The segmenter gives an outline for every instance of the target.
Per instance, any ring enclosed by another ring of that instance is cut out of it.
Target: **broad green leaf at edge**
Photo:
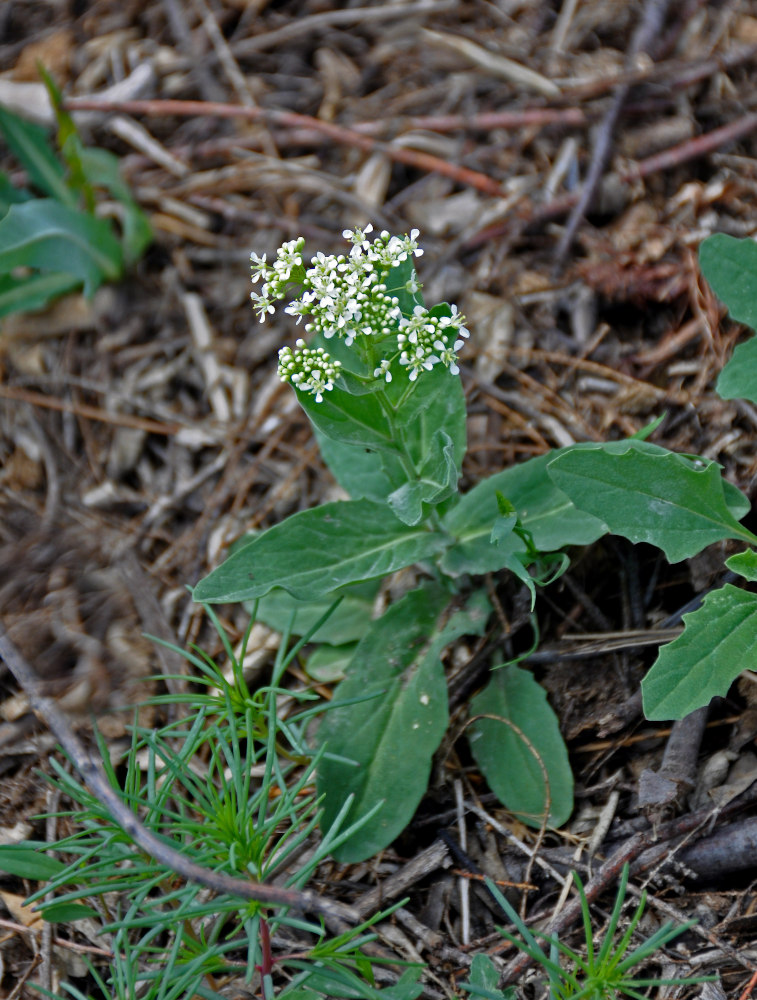
[[[649,452],[640,442],[626,441],[623,449],[598,444],[566,452],[549,463],[548,472],[555,483],[578,507],[603,520],[609,530],[634,542],[645,542],[661,548],[672,563],[694,555],[713,542],[727,538],[734,538],[754,542],[757,538],[735,520],[725,499],[723,481],[716,463],[704,464],[699,469],[691,459],[668,452],[660,454]]]
[[[398,520],[385,504],[363,500],[330,503],[298,513],[263,533],[235,553],[195,587],[193,597],[198,602],[225,603],[262,597],[275,587],[282,587],[295,597],[305,600],[314,599],[352,583],[382,577],[414,563],[429,558],[444,549],[448,542],[445,536],[422,527],[409,527]]]
[[[707,595],[700,609],[683,616],[685,631],[672,642],[662,647],[656,660],[641,683],[645,717],[651,720],[679,719],[710,702],[716,695],[725,696],[731,684],[742,671],[757,668],[757,595],[728,584]]]

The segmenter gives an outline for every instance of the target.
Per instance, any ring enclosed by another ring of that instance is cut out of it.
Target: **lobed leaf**
[[[642,682],[644,715],[651,720],[679,719],[705,705],[716,695],[725,696],[731,684],[742,671],[757,668],[757,595],[728,584],[707,595],[700,609],[683,616],[685,627],[681,635],[661,649],[655,662]]]
[[[592,444],[570,449],[549,462],[548,471],[555,484],[581,509],[603,520],[609,530],[634,542],[646,542],[662,549],[669,561],[675,562],[694,555],[713,542],[728,538],[757,541],[754,535],[738,523],[731,512],[718,466],[666,451],[636,440],[603,444]]]
[[[276,587],[281,587],[303,601],[319,598],[349,584],[379,578],[438,553],[447,543],[444,536],[421,527],[411,527],[401,523],[384,504],[369,500],[333,502],[298,513],[264,532],[232,555],[195,586],[193,597],[197,602],[224,603],[260,598]]]
[[[548,798],[543,774],[546,770],[549,788],[549,825],[557,827],[567,821],[573,809],[573,779],[567,752],[556,715],[547,701],[546,693],[528,671],[512,665],[495,669],[487,687],[471,700],[470,714],[496,716],[503,720],[484,718],[477,720],[470,726],[469,741],[472,753],[490,788],[507,808],[526,824],[539,828],[543,821]]]

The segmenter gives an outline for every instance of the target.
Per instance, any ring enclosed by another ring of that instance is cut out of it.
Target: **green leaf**
[[[753,337],[736,347],[730,360],[723,368],[716,383],[716,389],[719,395],[725,399],[743,398],[757,404],[757,337]]]
[[[480,987],[485,990],[494,991],[500,979],[500,973],[490,956],[484,953],[479,953],[474,955],[471,963],[469,983],[472,986]],[[502,996],[501,992],[491,994],[497,996]]]
[[[321,456],[340,486],[355,500],[365,498],[384,502],[391,492],[407,481],[407,476],[397,455],[384,451],[377,452],[360,445],[352,444],[326,436],[315,424],[313,430],[319,445]]]
[[[714,234],[701,243],[699,251],[699,261],[702,272],[716,294],[723,302],[734,320],[748,325],[753,329],[757,328],[757,297],[754,292],[757,285],[757,244],[750,238],[738,239],[725,234]]]
[[[708,594],[700,608],[683,616],[684,632],[672,642],[662,647],[655,662],[641,683],[645,717],[651,720],[679,719],[700,707],[707,705],[714,696],[725,696],[732,682],[744,670],[757,668],[757,595],[727,584],[722,588]]]
[[[18,188],[13,184],[7,174],[0,170],[0,218],[4,217],[8,210],[12,204],[19,204],[32,199],[33,195],[27,190]]]
[[[449,598],[439,587],[427,586],[411,592],[389,608],[382,618],[374,622],[357,648],[349,675],[335,691],[335,701],[354,701],[327,712],[317,738],[327,753],[318,766],[318,795],[325,795],[322,829],[329,829],[350,794],[355,797],[348,818],[352,823],[382,801],[384,807],[372,821],[360,829],[334,853],[338,861],[350,862],[370,857],[393,841],[409,822],[426,789],[433,755],[448,725],[447,684],[440,656],[445,646],[462,634],[482,634],[489,612],[485,595],[474,595],[466,609],[456,613],[445,624],[442,617]]]
[[[320,644],[308,657],[305,664],[306,672],[312,679],[321,683],[334,683],[344,679],[353,660],[357,646],[355,642],[338,645]],[[370,620],[366,618],[364,632],[369,626]]]
[[[46,130],[37,125],[27,121],[0,106],[0,129],[9,147],[29,175],[31,181],[40,191],[74,210],[76,206],[76,195],[67,186],[64,169],[51,148]]]
[[[419,285],[415,271],[413,256],[410,256],[396,267],[391,268],[384,281],[387,290],[387,294],[398,298],[398,303],[401,311],[405,317],[410,317],[416,305],[424,305],[423,298],[419,291],[412,293],[408,291],[407,287],[412,281]]]
[[[359,395],[350,392],[344,387],[350,383],[340,377],[331,391],[323,393],[322,402],[317,402],[312,394],[302,390],[295,389],[298,401],[312,423],[321,433],[342,443],[356,445],[366,449],[389,451],[395,453],[397,449],[390,423],[377,398],[375,391]]]
[[[487,714],[498,718],[477,719],[470,727],[469,740],[472,753],[489,786],[504,805],[526,824],[538,828],[543,821],[547,800],[544,776],[545,770],[548,778],[550,803],[548,823],[552,826],[560,826],[569,818],[573,807],[573,779],[567,752],[555,714],[547,701],[546,693],[537,683],[529,672],[512,665],[495,669],[487,687],[471,701],[471,716]]]
[[[309,633],[333,603],[335,598],[343,594],[341,602],[326,621],[310,638],[311,642],[338,645],[361,639],[372,618],[374,601],[380,585],[380,580],[374,580],[366,583],[353,585],[319,600],[298,600],[282,589],[276,588],[258,601],[257,619],[281,633],[290,628],[293,635],[299,636]],[[251,605],[245,610],[252,611]]]
[[[22,878],[37,881],[46,881],[57,875],[67,867],[63,863],[43,853],[46,844],[40,845],[39,851],[31,842],[26,842],[16,845],[0,845],[0,871]]]
[[[447,466],[453,463],[457,474],[448,473],[447,478],[456,485],[466,448],[466,405],[460,377],[452,374],[440,364],[420,375],[415,383],[409,383],[405,369],[401,369],[395,380],[387,386],[387,395],[394,408],[394,423],[401,437],[404,451],[409,456],[414,467],[420,470],[429,469],[436,464]],[[395,395],[401,388],[403,394]]]
[[[458,541],[446,551],[441,561],[442,569],[454,575],[465,573],[484,573],[501,569],[515,553],[525,553],[526,547],[523,541],[515,535],[502,538],[497,546],[491,544],[492,529],[500,515],[497,494],[504,496],[514,507],[524,528],[531,532],[535,546],[542,552],[552,551],[566,545],[587,545],[604,535],[607,530],[601,520],[577,508],[555,484],[547,473],[547,466],[554,457],[572,449],[561,449],[538,457],[499,473],[481,482],[444,516],[442,524]]]
[[[194,599],[199,602],[220,603],[249,600],[263,596],[275,587],[282,587],[295,597],[304,600],[319,598],[349,584],[382,577],[421,560],[428,559],[443,549],[447,543],[445,537],[421,527],[413,528],[403,524],[383,505],[367,499],[332,503],[298,513],[264,532],[229,558],[194,588]]]
[[[757,245],[751,238],[739,239],[723,234],[716,234],[702,241],[699,252],[699,259],[702,272],[718,297],[723,301],[734,320],[748,325],[753,329],[757,328],[757,297],[754,292],[757,285]],[[725,399],[744,398],[757,403],[757,339],[753,338],[735,348],[731,359],[724,367],[717,381],[717,392]]]
[[[54,299],[73,290],[81,285],[80,279],[69,274],[59,273],[46,273],[44,274],[32,274],[19,278],[6,274],[0,274],[0,317],[16,312],[38,310],[43,308]]]
[[[83,282],[85,294],[91,295],[103,280],[114,280],[121,275],[121,251],[108,223],[71,209],[51,199],[38,199],[18,205],[13,205],[0,223],[0,274],[7,274],[16,267],[27,266],[42,271],[59,273],[63,270]]]
[[[424,504],[437,504],[448,498],[455,492],[459,471],[456,461],[454,443],[446,431],[440,429],[432,436],[433,443],[426,460],[419,470],[417,479],[407,482],[389,495],[388,502],[397,517],[407,525],[416,525],[424,518]]]
[[[65,903],[54,903],[48,906],[39,905],[40,914],[47,923],[70,923],[87,918],[99,918],[100,914],[97,910],[87,905],[63,902]]]
[[[751,548],[740,553],[734,555],[727,559],[725,565],[731,570],[739,574],[751,582],[757,582],[757,554]]]
[[[687,457],[668,452],[654,453],[646,443],[630,440],[603,445],[593,444],[566,452],[549,463],[548,472],[558,488],[564,491],[578,507],[603,520],[610,531],[634,542],[646,542],[662,549],[669,561],[675,562],[694,555],[713,542],[727,538],[757,541],[755,537],[735,520],[727,505],[722,478],[716,463],[695,462]]]
[[[124,263],[129,267],[140,258],[152,241],[153,233],[147,217],[135,200],[128,185],[121,176],[119,158],[109,151],[97,148],[83,147],[80,152],[81,167],[89,183],[110,193],[122,205],[122,214],[120,220],[122,232],[122,244]]]

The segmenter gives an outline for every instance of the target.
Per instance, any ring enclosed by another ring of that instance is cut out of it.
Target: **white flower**
[[[390,366],[390,362],[387,358],[381,361],[379,366],[375,369],[373,374],[374,378],[378,379],[383,377],[387,383],[392,382],[392,376],[389,370]]]
[[[266,277],[270,268],[266,263],[266,253],[259,257],[254,251],[250,253],[251,267],[251,279],[254,284],[262,277]]]
[[[250,296],[261,323],[265,321],[266,316],[275,312],[273,302],[268,296],[268,289],[264,284],[263,289],[263,295],[253,291]]]

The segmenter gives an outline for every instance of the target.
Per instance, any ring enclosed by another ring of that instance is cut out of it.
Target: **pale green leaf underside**
[[[298,513],[271,528],[237,551],[195,587],[193,595],[197,602],[226,603],[262,597],[275,587],[282,587],[295,597],[306,600],[318,598],[351,583],[383,577],[413,563],[429,558],[445,547],[445,537],[422,528],[403,525],[384,504],[368,500],[331,503]]]
[[[540,758],[547,772],[550,798],[549,824],[556,827],[567,821],[573,808],[573,779],[566,749],[555,714],[547,700],[546,694],[530,673],[515,666],[507,666],[494,670],[488,686],[471,701],[471,716],[486,714],[508,720],[503,723],[492,718],[479,719],[472,724],[469,731],[471,751],[489,786],[506,807],[528,825],[539,827],[543,821],[547,799],[543,773],[535,754]],[[522,731],[525,741],[517,731]]]
[[[645,542],[661,548],[672,563],[694,555],[713,542],[727,538],[757,541],[754,536],[734,519],[725,498],[723,481],[717,465],[703,463],[700,469],[691,459],[668,452],[654,453],[637,441],[626,441],[609,446],[596,444],[569,451],[549,462],[549,474],[557,485],[580,508],[602,519],[610,531],[634,542]]]
[[[701,608],[683,616],[685,628],[681,635],[661,649],[657,659],[642,682],[644,713],[649,720],[678,719],[707,704],[716,696],[725,696],[731,684],[743,670],[757,668],[757,596],[728,584],[722,588],[707,595]]]
[[[309,634],[309,642],[338,645],[355,641],[362,637],[373,616],[373,607],[380,581],[374,580],[366,583],[353,585],[340,592],[331,593],[317,600],[298,600],[280,588],[276,588],[260,599],[257,608],[257,619],[280,633],[291,630],[291,634],[298,636]],[[341,592],[342,600],[326,621],[311,635],[311,631],[326,613]],[[254,607],[251,602],[244,607],[251,613]]]
[[[31,273],[19,278],[6,274],[0,274],[0,317],[19,311],[32,311],[42,309],[54,298],[73,290],[81,285],[81,279],[69,274],[52,272],[43,274]]]

